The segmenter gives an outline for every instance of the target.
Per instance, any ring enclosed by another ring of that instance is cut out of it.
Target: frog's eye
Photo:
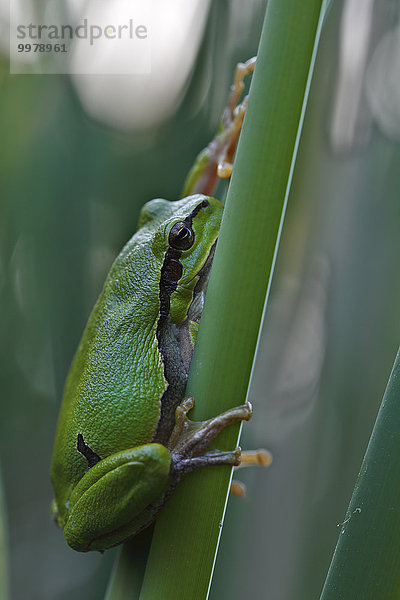
[[[177,250],[187,250],[193,245],[195,237],[193,230],[189,227],[187,223],[183,221],[175,224],[171,229],[169,236],[169,245]]]

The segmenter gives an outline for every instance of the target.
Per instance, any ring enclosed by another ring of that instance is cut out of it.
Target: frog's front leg
[[[99,461],[87,471],[72,492],[69,501],[69,515],[64,528],[65,538],[71,547],[79,551],[102,550],[118,544],[147,526],[154,518],[162,503],[166,492],[170,485],[171,454],[162,444],[150,443],[145,445],[119,452]]]
[[[202,454],[209,444],[221,430],[231,423],[250,419],[252,412],[252,407],[248,402],[244,405],[233,408],[218,416],[201,423],[192,422],[186,415],[194,407],[193,397],[186,397],[176,409],[175,420],[175,426],[167,444],[172,454],[172,463],[171,470],[174,478],[178,480],[183,474],[192,470],[213,464],[227,464],[235,467],[250,466],[269,466],[272,461],[272,456],[267,450],[262,449],[241,452],[240,448],[230,451],[222,452],[212,451]],[[245,495],[244,485],[234,480],[231,485],[231,493],[241,496]]]
[[[171,449],[172,459],[171,471],[173,480],[179,480],[181,476],[196,469],[213,464],[237,466],[240,464],[241,450],[237,448],[231,451],[223,451],[225,452],[213,451],[205,452],[211,441],[226,427],[235,422],[239,422],[244,420],[248,421],[252,414],[252,409],[250,403],[230,409],[225,412],[202,423],[193,423],[186,418],[186,413],[191,407],[193,403],[189,401],[189,405],[184,407],[182,420],[186,420],[186,431],[189,431],[175,447]]]
[[[239,103],[240,97],[244,87],[243,79],[254,70],[256,59],[255,56],[244,63],[237,63],[234,79],[226,106],[223,112],[220,124],[216,135],[206,148],[200,152],[186,179],[181,197],[189,196],[198,192],[209,196],[213,194],[219,178],[229,178],[232,172],[232,163],[247,104],[247,96]]]

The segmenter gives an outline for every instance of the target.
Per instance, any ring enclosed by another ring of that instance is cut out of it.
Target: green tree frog
[[[193,399],[185,397],[185,388],[208,277],[217,240],[223,209],[222,204],[211,196],[196,193],[177,201],[157,199],[147,203],[142,210],[137,231],[116,258],[87,324],[67,378],[57,429],[51,471],[51,476],[55,494],[52,509],[69,545],[77,551],[103,550],[121,543],[151,523],[183,475],[206,465],[239,465],[240,449],[226,451],[208,450],[209,443],[226,425],[251,418],[251,406],[247,403],[201,423],[191,422],[186,415],[193,405]]]

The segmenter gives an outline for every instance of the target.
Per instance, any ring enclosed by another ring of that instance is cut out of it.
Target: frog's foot
[[[248,101],[248,96],[245,96],[241,103],[239,101],[244,88],[244,78],[255,70],[256,56],[243,63],[238,63],[235,70],[234,80],[232,85],[227,103],[222,116],[220,130],[222,130],[216,138],[219,142],[219,146],[217,160],[217,174],[219,178],[228,178],[232,175],[233,159]]]
[[[182,197],[197,193],[202,193],[206,195],[212,195],[219,178],[227,178],[231,176],[234,155],[248,101],[247,95],[240,103],[239,100],[244,88],[243,79],[254,70],[256,58],[254,57],[243,63],[237,63],[234,79],[216,136],[198,156],[186,180]]]
[[[203,454],[210,443],[224,428],[232,423],[250,419],[252,412],[251,404],[247,401],[246,404],[231,409],[223,413],[200,424],[196,424],[196,429],[190,433],[171,450],[172,459],[171,470],[177,481],[184,474],[199,468],[210,465],[225,465],[238,466],[240,463],[241,452],[240,448],[230,451],[210,451]],[[188,420],[189,426],[193,423]]]
[[[256,57],[252,57],[244,63],[239,62],[236,67],[234,77],[233,83],[231,87],[227,105],[223,114],[222,119],[224,126],[228,128],[234,114],[235,109],[238,105],[240,96],[244,88],[244,78],[249,74],[253,72],[256,64]]]

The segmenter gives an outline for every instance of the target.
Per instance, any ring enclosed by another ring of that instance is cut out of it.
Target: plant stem
[[[265,301],[270,285],[285,208],[289,191],[323,16],[322,1],[270,0],[268,6],[242,134],[239,143],[219,238],[188,384],[188,392],[196,398],[195,419],[208,418],[244,401],[247,392]],[[140,599],[145,600],[177,598],[203,599],[207,597],[222,525],[231,473],[229,467],[211,467],[191,474],[182,481],[157,520]],[[239,426],[232,426],[218,436],[218,448],[234,448],[238,440]]]

